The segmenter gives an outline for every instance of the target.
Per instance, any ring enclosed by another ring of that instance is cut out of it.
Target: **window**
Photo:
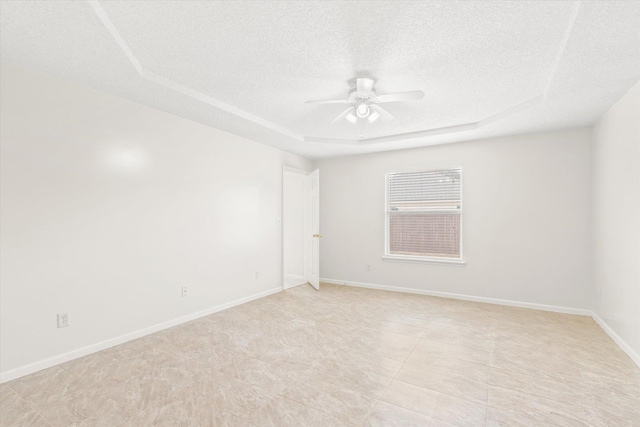
[[[386,243],[385,258],[397,259],[452,262],[462,262],[461,228],[462,200],[461,168],[401,173],[388,173],[386,177]]]

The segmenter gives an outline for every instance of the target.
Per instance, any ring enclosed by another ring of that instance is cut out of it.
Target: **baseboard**
[[[0,384],[62,363],[124,343],[190,321],[261,298],[283,291],[281,286],[239,299],[190,314],[165,322],[145,328],[65,353],[4,372],[0,372]]]
[[[308,283],[307,281],[302,281],[291,285],[286,285],[284,286],[284,290],[286,290],[299,286],[304,285]]]
[[[541,304],[491,298],[426,290],[419,289],[373,284],[358,282],[353,282],[324,278],[319,281],[331,284],[342,285],[397,292],[408,293],[431,296],[494,304],[533,309],[545,311],[588,316],[592,314],[591,310]]]
[[[630,345],[619,336],[607,323],[594,312],[592,312],[591,316],[609,336],[633,361],[640,369],[640,355],[633,350]]]
[[[284,274],[285,283],[283,287],[285,290],[302,285],[306,284],[308,282],[307,281],[303,275]],[[293,284],[286,284],[286,280],[293,281]]]

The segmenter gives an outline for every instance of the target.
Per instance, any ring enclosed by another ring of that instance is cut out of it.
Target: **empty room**
[[[640,427],[640,1],[236,1],[0,0],[0,427],[37,426],[347,426],[442,427],[553,426]]]

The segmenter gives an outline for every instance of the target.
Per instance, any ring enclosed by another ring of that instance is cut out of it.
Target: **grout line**
[[[396,379],[399,373],[402,369],[406,363],[406,362],[417,346],[422,338],[423,337],[418,337],[415,344],[412,348],[408,353],[405,359],[400,367],[394,376],[385,388],[383,392],[381,393],[381,397],[383,397],[390,386]],[[376,404],[369,413],[366,417],[370,417],[371,412],[379,405],[382,400],[381,398],[378,398]],[[425,326],[422,336],[424,333],[433,321],[433,319],[430,319],[428,324]],[[402,409],[410,410],[406,408],[402,408]],[[429,417],[432,418],[431,414]],[[412,411],[418,413],[420,412]],[[423,415],[425,414],[420,414]]]
[[[496,333],[492,331],[491,338],[491,343],[489,355],[488,373],[487,394],[485,408],[485,420],[484,425],[486,426],[487,422],[489,406],[489,388],[491,385],[491,375],[493,367],[492,364],[495,347]]]
[[[447,396],[458,400],[462,400],[479,406],[482,403],[457,396],[453,396],[442,391],[429,389],[409,383],[405,383],[407,384],[425,389],[436,393],[439,395]],[[479,363],[461,359],[453,358],[453,359],[478,365],[486,366],[490,376],[491,365],[490,367],[491,359],[491,354],[493,350],[494,342],[494,333],[492,332],[491,344],[489,354],[490,352],[490,357],[489,364]],[[433,323],[433,318],[424,330],[422,336],[418,341],[405,360],[404,364],[410,355],[412,353],[423,338],[430,324]],[[485,409],[485,420],[484,424],[486,425],[488,402],[488,388],[489,384],[487,381],[487,396],[485,400],[484,411]],[[437,342],[452,346],[466,348],[466,347],[448,343],[449,342],[435,341]],[[446,359],[444,357],[434,356],[442,359]],[[439,419],[432,415],[431,418]],[[395,375],[392,381],[396,381]],[[423,415],[425,415],[415,411],[411,411]],[[410,411],[408,408],[402,408]],[[402,381],[396,380],[402,382]]]
[[[33,405],[31,401],[16,391],[11,385],[7,384],[8,388],[14,392],[18,397],[18,398],[26,403],[28,407],[36,413],[47,425],[52,426],[54,425],[48,421]]]

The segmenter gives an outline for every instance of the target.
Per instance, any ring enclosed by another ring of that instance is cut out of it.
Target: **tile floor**
[[[446,299],[328,285],[318,292],[304,285],[0,385],[0,425],[8,426],[346,426],[640,426],[640,370],[590,318]]]

